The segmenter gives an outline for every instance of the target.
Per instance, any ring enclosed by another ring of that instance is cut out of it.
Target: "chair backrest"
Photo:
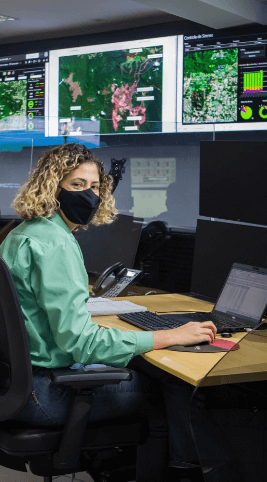
[[[8,234],[15,226],[15,219],[11,221],[2,228],[0,230],[0,244],[2,243]]]
[[[26,404],[32,391],[32,368],[29,347],[28,337],[23,315],[12,276],[6,263],[0,256],[0,421],[6,420],[18,414]]]

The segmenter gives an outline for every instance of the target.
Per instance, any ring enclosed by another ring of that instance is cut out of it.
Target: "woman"
[[[62,425],[66,419],[70,397],[69,388],[62,389],[53,384],[50,378],[51,369],[71,366],[75,369],[76,364],[103,364],[120,367],[129,365],[133,370],[133,380],[116,386],[108,386],[97,389],[90,417],[91,421],[125,417],[144,412],[149,416],[150,434],[148,442],[138,448],[137,481],[164,481],[166,476],[166,463],[173,467],[188,466],[199,463],[189,430],[188,407],[191,388],[186,384],[145,362],[139,355],[153,349],[159,349],[175,344],[189,344],[213,340],[217,331],[211,322],[191,323],[177,329],[154,332],[141,332],[99,328],[91,319],[86,307],[88,296],[88,279],[79,246],[72,233],[80,227],[87,230],[89,222],[96,225],[113,222],[117,213],[112,192],[112,179],[106,175],[104,165],[89,149],[79,144],[68,144],[53,148],[41,157],[26,183],[19,192],[13,203],[15,210],[24,221],[7,236],[0,248],[0,254],[6,261],[11,271],[17,290],[25,320],[33,369],[33,392],[26,406],[14,419],[34,425]],[[166,418],[169,426],[169,462],[167,461]]]

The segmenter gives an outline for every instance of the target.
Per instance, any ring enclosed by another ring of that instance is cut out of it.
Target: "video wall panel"
[[[267,120],[267,33],[261,34],[239,35],[221,38],[216,34],[210,34],[184,36],[183,49],[183,80],[178,101],[178,108],[180,115],[178,121],[179,125],[178,130],[183,132],[206,131],[214,129],[218,131],[247,130],[262,130],[266,128],[265,124]]]
[[[38,52],[28,52],[0,57],[0,142],[5,137],[17,134],[26,139],[41,137],[39,145],[54,144],[65,141],[70,143],[84,138],[85,144],[90,137],[92,147],[99,146],[99,135],[105,135],[250,130],[265,130],[267,120],[267,33],[220,37],[220,32],[192,35],[178,35],[138,40],[45,50]]]
[[[45,104],[45,84],[47,79],[47,75],[49,59],[49,51],[44,52],[28,53],[17,55],[12,55],[0,58],[0,132],[19,131],[44,130]]]
[[[60,135],[64,130],[72,132],[78,135],[91,130],[99,134],[119,134],[161,132],[176,132],[176,73],[177,37],[168,37],[73,48],[50,51],[49,115],[49,122],[48,135]]]

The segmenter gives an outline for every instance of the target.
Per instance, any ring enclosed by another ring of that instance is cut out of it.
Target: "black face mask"
[[[90,188],[86,190],[80,191],[69,191],[61,187],[61,190],[57,198],[60,203],[60,208],[63,212],[69,221],[73,222],[72,223],[84,225],[88,224],[95,214],[99,206],[100,202],[100,197],[95,194]]]

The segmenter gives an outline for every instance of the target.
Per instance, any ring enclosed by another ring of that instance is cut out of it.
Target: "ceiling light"
[[[16,20],[16,18],[3,15],[0,15],[0,22],[8,21],[12,20]]]

